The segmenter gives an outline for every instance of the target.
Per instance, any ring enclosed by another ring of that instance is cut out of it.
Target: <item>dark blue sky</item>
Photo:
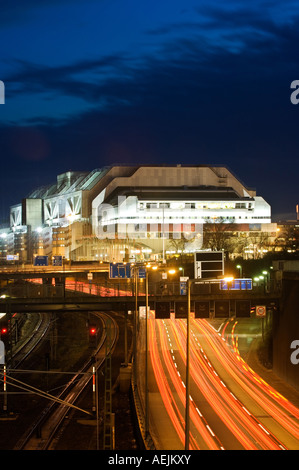
[[[191,0],[13,0],[1,3],[0,27],[1,63],[0,79],[5,83],[5,104],[0,106],[1,175],[0,180],[0,220],[8,214],[9,206],[18,202],[36,187],[56,181],[56,175],[68,170],[90,170],[115,163],[139,164],[148,163],[222,164],[228,166],[247,186],[252,187],[271,204],[273,217],[295,217],[295,207],[299,200],[298,190],[299,106],[291,103],[291,82],[299,79],[299,1]]]

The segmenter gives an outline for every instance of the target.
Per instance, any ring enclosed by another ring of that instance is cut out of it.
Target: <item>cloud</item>
[[[11,2],[2,1],[1,4],[0,27],[6,28],[14,24],[24,23],[32,19],[32,15],[37,11],[41,11],[46,7],[50,6],[50,7],[75,4],[79,4],[82,0],[43,0],[42,2],[39,0],[26,0],[24,3],[24,0],[15,0]],[[88,0],[88,3],[96,1],[97,0]]]
[[[296,78],[299,31],[297,17],[284,16],[281,20],[276,16],[270,16],[268,10],[262,15],[259,8],[263,3],[253,2],[250,9],[234,2],[235,8],[217,8],[212,2],[196,10],[193,22],[173,23],[148,30],[148,36],[160,38],[154,49],[142,55],[131,53],[109,54],[50,67],[26,61],[16,61],[17,71],[6,77],[12,98],[17,102],[20,96],[30,94],[40,105],[41,111],[21,122],[42,136],[47,144],[42,158],[29,159],[30,142],[22,149],[26,159],[22,158],[8,139],[2,151],[20,166],[26,160],[25,174],[40,171],[47,179],[41,184],[54,180],[57,174],[70,169],[91,169],[114,163],[183,163],[226,164],[250,186],[256,186],[258,192],[280,211],[285,212],[285,204],[291,205],[294,197],[292,188],[297,186],[296,175],[298,171],[298,110],[289,103],[289,83]],[[68,109],[64,106],[66,98],[80,101],[80,106]],[[47,112],[48,100],[57,105],[56,119]],[[279,181],[279,191],[273,191],[273,181]],[[35,181],[28,179],[28,193]]]

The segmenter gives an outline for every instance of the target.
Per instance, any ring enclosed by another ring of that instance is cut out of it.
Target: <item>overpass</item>
[[[137,300],[137,307],[145,306],[146,302],[144,282],[139,285],[136,299],[133,282],[127,281],[112,281],[95,284],[88,281],[69,280],[58,284],[52,279],[50,283],[48,273],[47,277],[19,283],[9,283],[2,290],[2,297],[0,297],[0,310],[21,313],[46,312],[91,311],[135,311]],[[242,317],[250,317],[251,310],[257,305],[265,306],[269,310],[274,310],[279,308],[280,293],[267,293],[260,289],[254,289],[246,291],[221,291],[216,283],[212,284],[205,281],[200,281],[191,286],[191,310],[197,318],[229,317],[233,316]],[[148,302],[151,309],[155,311],[156,318],[171,318],[174,314],[175,318],[187,318],[187,295],[182,294],[180,283],[176,282],[149,283],[148,292]]]

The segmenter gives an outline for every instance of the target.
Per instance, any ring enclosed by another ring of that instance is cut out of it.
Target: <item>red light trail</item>
[[[197,319],[192,321],[192,333],[190,342],[192,390],[190,398],[190,449],[244,449],[248,450],[299,449],[299,410],[268,384],[251,369],[240,356],[233,328],[232,333],[233,348],[232,349],[207,321]],[[168,414],[177,431],[183,446],[185,429],[184,417],[185,395],[185,385],[182,378],[185,377],[186,349],[186,320],[150,320],[150,351],[153,369],[162,399]]]

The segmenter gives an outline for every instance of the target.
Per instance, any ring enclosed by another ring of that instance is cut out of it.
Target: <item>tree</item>
[[[232,236],[237,230],[236,223],[226,222],[223,217],[219,217],[215,219],[208,218],[204,225],[203,230],[203,248],[218,251],[222,250],[231,252],[235,250],[240,241]]]

